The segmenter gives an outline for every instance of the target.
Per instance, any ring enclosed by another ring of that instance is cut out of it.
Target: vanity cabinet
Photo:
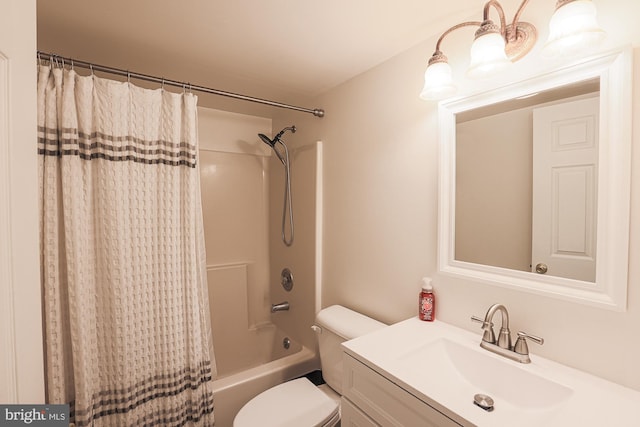
[[[460,425],[451,419],[389,380],[350,355],[345,353],[343,357],[344,367],[342,408],[342,427],[402,426],[441,427],[459,427]]]

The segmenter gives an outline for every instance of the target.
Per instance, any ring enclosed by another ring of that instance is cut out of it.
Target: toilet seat
[[[339,418],[339,404],[330,398],[306,378],[300,378],[279,385],[265,391],[253,398],[239,411],[234,420],[233,427],[239,427],[321,427],[334,425]]]

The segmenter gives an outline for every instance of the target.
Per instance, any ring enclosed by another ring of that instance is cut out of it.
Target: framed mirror
[[[620,311],[626,310],[629,231],[632,61],[630,48],[600,55],[569,67],[488,92],[440,103],[440,165],[438,266],[441,273]]]

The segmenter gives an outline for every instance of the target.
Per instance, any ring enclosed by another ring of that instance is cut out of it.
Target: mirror
[[[599,112],[599,78],[585,81],[466,111],[456,114],[455,260],[595,282],[596,214],[597,189],[596,185]]]
[[[629,49],[598,56],[564,69],[492,91],[440,104],[441,175],[439,214],[439,269],[442,273],[561,298],[621,311],[626,309],[630,180],[631,114],[631,53]]]

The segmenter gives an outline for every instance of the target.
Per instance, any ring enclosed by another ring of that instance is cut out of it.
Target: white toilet
[[[233,427],[327,427],[336,426],[340,419],[340,397],[342,390],[342,354],[341,343],[381,328],[387,325],[338,305],[334,305],[320,311],[316,318],[316,323],[313,327],[317,334],[323,376],[326,384],[316,386],[306,378],[295,379],[273,387],[256,396],[241,408],[234,420]]]

